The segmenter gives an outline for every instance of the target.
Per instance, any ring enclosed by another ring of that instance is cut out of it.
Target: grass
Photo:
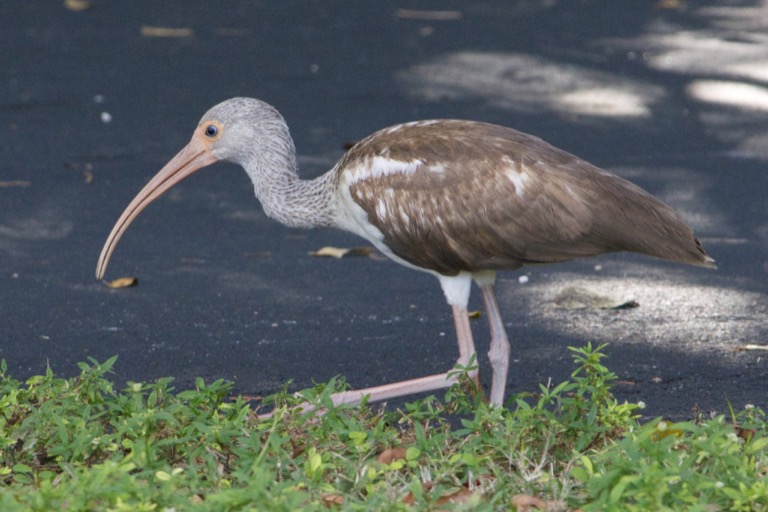
[[[602,364],[602,347],[572,349],[575,367],[570,381],[541,387],[538,393],[514,395],[506,409],[490,407],[474,396],[467,381],[450,389],[442,402],[431,396],[394,411],[368,405],[331,407],[329,394],[345,386],[341,379],[302,392],[300,398],[281,392],[269,399],[276,405],[271,419],[259,419],[252,406],[240,397],[231,397],[232,383],[197,381],[195,390],[175,391],[169,378],[150,383],[131,383],[117,392],[107,377],[115,361],[80,363],[81,375],[71,379],[57,378],[51,371],[22,383],[8,375],[4,360],[0,366],[0,511],[94,510],[115,511],[252,510],[537,510],[768,510],[768,439],[764,412],[753,407],[725,416],[679,423],[656,420],[639,425],[637,404],[618,403],[609,390],[615,375]],[[327,408],[326,414],[303,413],[294,406],[305,400]]]

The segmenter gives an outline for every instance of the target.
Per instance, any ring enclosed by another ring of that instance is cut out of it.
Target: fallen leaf
[[[543,499],[533,496],[529,496],[526,494],[515,494],[512,498],[512,504],[517,508],[517,512],[528,512],[532,507],[540,509],[544,508],[546,506]]]
[[[475,311],[468,312],[468,316],[470,319],[474,319],[481,318],[482,314],[483,313],[479,310],[475,310]]]
[[[327,246],[319,249],[319,250],[309,253],[310,256],[319,257],[326,257],[341,258],[349,256],[368,256],[373,252],[373,248],[368,246],[349,248],[342,248]]]
[[[659,0],[655,5],[655,9],[666,10],[680,10],[685,6],[681,0]]]
[[[86,0],[64,0],[64,7],[72,11],[81,11],[90,9],[94,6],[90,1]]]
[[[768,345],[746,344],[735,347],[734,351],[768,351]]]
[[[634,300],[622,300],[597,294],[581,287],[565,287],[552,301],[559,306],[566,309],[626,309],[639,307],[639,304]]]
[[[91,171],[86,169],[83,172],[85,183],[88,184],[92,183],[94,176],[93,178],[93,174]]]
[[[0,187],[26,187],[31,185],[31,182],[26,180],[13,180],[11,181],[0,181]]]
[[[744,428],[737,425],[734,425],[735,430],[738,437],[747,441],[751,440],[757,433],[757,430]]]
[[[523,494],[518,494],[513,496],[512,503],[516,508],[517,512],[530,512],[532,508],[543,510],[550,512],[561,512],[567,510],[567,506],[566,503],[560,500],[543,500],[537,497]]]
[[[406,448],[386,448],[377,458],[377,462],[385,464],[390,464],[397,460],[406,460]]]
[[[142,26],[140,32],[142,36],[149,37],[172,37],[176,38],[183,37],[191,37],[194,31],[190,28],[155,27],[153,26]]]
[[[455,504],[467,503],[470,499],[475,493],[466,487],[463,487],[452,493],[444,495],[440,497],[436,500],[436,505]]]
[[[123,277],[110,281],[102,281],[110,288],[117,289],[130,287],[138,285],[138,279],[135,277]]]
[[[412,492],[410,492],[403,498],[402,503],[407,505],[411,505],[415,504],[415,498]],[[423,490],[429,492],[434,486],[433,482],[429,481],[423,482]]]
[[[541,509],[545,509],[546,505],[545,501],[533,496],[521,494],[517,494],[512,497],[512,505],[516,508],[517,512],[529,512],[532,508]]]
[[[458,20],[462,18],[462,12],[455,10],[423,10],[401,9],[403,8],[396,10],[396,16],[403,19],[425,20],[436,21]]]
[[[675,438],[683,437],[684,434],[682,430],[675,428],[669,428],[675,424],[663,420],[658,423],[656,427],[656,431],[654,434],[654,439],[657,440],[663,439],[669,437],[677,437]]]
[[[334,505],[338,505],[340,506],[344,504],[344,499],[342,495],[336,494],[326,494],[322,496],[322,502],[326,507],[330,507]]]
[[[435,501],[435,505],[463,504],[469,502],[470,500],[476,493],[468,488],[466,485],[453,492],[438,497]],[[402,503],[406,505],[413,505],[416,501],[414,495],[410,492],[403,498]],[[424,491],[430,491],[434,488],[434,484],[429,481],[424,483]],[[445,509],[435,509],[441,511]]]

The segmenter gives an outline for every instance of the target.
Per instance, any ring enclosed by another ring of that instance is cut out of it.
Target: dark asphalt
[[[188,140],[200,116],[212,105],[232,96],[255,96],[276,106],[289,122],[306,178],[322,174],[343,154],[343,145],[393,123],[426,118],[465,118],[493,122],[524,130],[638,183],[682,211],[719,265],[718,271],[673,265],[633,255],[618,255],[501,275],[499,294],[514,351],[508,391],[537,390],[538,384],[565,379],[572,369],[566,346],[608,341],[609,365],[619,376],[618,397],[646,402],[647,414],[686,419],[696,404],[704,411],[768,404],[768,351],[738,350],[746,344],[768,344],[768,171],[767,9],[759,2],[697,2],[664,9],[675,2],[539,1],[369,3],[348,1],[304,2],[89,2],[90,9],[73,11],[64,0],[49,3],[9,0],[0,9],[0,128],[0,353],[17,379],[44,372],[47,364],[62,376],[78,373],[76,362],[119,354],[115,377],[118,382],[175,376],[178,388],[190,387],[195,377],[234,379],[238,393],[269,394],[291,378],[296,389],[341,373],[358,388],[447,370],[456,358],[452,319],[435,279],[378,259],[319,259],[307,254],[325,245],[356,246],[364,242],[340,232],[289,230],[264,217],[245,172],[222,163],[190,178],[144,212],[119,243],[107,277],[138,276],[139,287],[111,291],[93,279],[96,260],[109,230],[130,199]],[[563,310],[551,303],[557,292],[573,284],[639,301],[640,308],[614,311]],[[486,324],[474,323],[479,350],[487,350]]]

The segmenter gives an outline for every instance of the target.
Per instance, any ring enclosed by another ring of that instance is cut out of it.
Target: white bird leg
[[[499,406],[503,405],[508,373],[510,355],[511,349],[498,306],[495,294],[493,282],[489,283],[479,283],[484,302],[490,328],[491,337],[490,348],[488,355],[492,369],[492,380],[490,400],[492,404]]]
[[[449,375],[453,370],[439,374],[362,389],[345,391],[333,394],[332,399],[335,405],[343,404],[358,403],[364,396],[368,396],[370,402],[447,388],[457,382],[457,376]],[[476,353],[467,308],[455,305],[451,305],[454,319],[459,350],[459,357],[456,364],[464,367],[468,365],[472,357]],[[468,371],[468,375],[479,388],[479,372],[476,365],[475,368]]]

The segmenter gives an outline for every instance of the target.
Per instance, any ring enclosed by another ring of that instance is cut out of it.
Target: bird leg
[[[477,362],[476,353],[468,312],[466,308],[452,304],[452,310],[456,331],[459,353],[458,365],[466,368],[470,361],[475,357],[474,367],[467,370],[467,375],[474,383],[477,390],[482,392],[482,387],[480,381],[479,363]]]
[[[444,373],[357,390],[344,391],[331,395],[334,405],[356,403],[367,395],[370,402],[377,401],[424,392],[447,388],[456,383],[458,379],[452,370]],[[451,305],[454,319],[459,350],[459,357],[456,364],[465,368],[473,357],[476,353],[467,310],[459,306]],[[479,372],[476,367],[468,371],[468,375],[476,384],[479,390]]]
[[[356,390],[351,390],[335,393],[330,396],[334,405],[358,403],[365,395],[372,402],[424,392],[428,392],[448,388],[459,380],[453,368],[451,371],[419,378]],[[466,368],[476,354],[467,309],[463,307],[452,305],[452,309],[456,328],[457,340],[459,348],[459,357],[456,365]],[[479,372],[477,366],[467,370],[468,377],[476,384],[477,389],[481,389],[479,379]],[[312,411],[315,407],[310,404],[303,404],[299,407],[305,411]],[[260,415],[261,419],[270,417],[271,413]]]
[[[503,405],[504,396],[506,387],[511,349],[497,303],[493,282],[480,284],[482,294],[490,328],[491,337],[490,348],[488,355],[492,369],[491,403],[499,406]]]

